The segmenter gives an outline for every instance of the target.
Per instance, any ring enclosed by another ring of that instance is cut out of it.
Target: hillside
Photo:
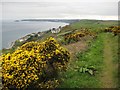
[[[60,32],[58,33],[51,33],[51,31],[49,31],[43,32],[41,37],[31,37],[28,41],[22,42],[16,42],[14,46],[12,48],[8,49],[5,49],[1,52],[4,54],[11,53],[11,54],[15,52],[18,47],[20,47],[26,43],[33,41],[35,41],[39,43],[44,42],[47,38],[51,37],[55,38],[55,39],[60,45],[68,50],[70,54],[70,59],[68,62],[67,68],[66,71],[62,72],[60,72],[58,77],[56,78],[61,81],[58,83],[60,84],[56,87],[61,88],[118,88],[118,74],[117,76],[118,70],[118,35],[120,34],[119,31],[118,22],[116,21],[112,21],[94,20],[80,20],[64,27],[62,27]]]

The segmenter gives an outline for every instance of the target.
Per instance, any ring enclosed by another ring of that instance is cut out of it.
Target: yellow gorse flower
[[[69,43],[67,44],[74,42],[80,41],[82,37],[89,35],[96,36],[96,34],[94,34],[91,32],[87,30],[82,30],[78,32],[69,33],[71,34],[64,35],[64,38],[65,42]]]
[[[66,67],[68,61],[70,57],[69,52],[65,49],[60,46],[54,38],[51,37],[45,41],[41,43],[35,42],[30,42],[26,43],[20,47],[14,52],[12,54],[8,53],[7,55],[2,55],[2,58],[3,62],[2,66],[3,82],[4,80],[3,86],[9,88],[13,87],[18,88],[24,88],[28,87],[33,84],[34,84],[35,87],[40,87],[40,88],[44,87],[49,88],[58,86],[56,85],[58,84],[51,86],[51,82],[58,83],[58,81],[56,80],[50,80],[51,72],[54,77],[55,72],[54,71],[55,69],[57,73],[58,70],[64,70]],[[46,82],[46,78],[48,78],[47,80]],[[43,82],[44,80],[44,84]]]

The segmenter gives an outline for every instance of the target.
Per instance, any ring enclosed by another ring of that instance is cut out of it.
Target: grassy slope
[[[112,72],[114,70],[113,67],[112,59],[113,59],[111,48],[110,37],[109,39],[108,35],[105,35],[104,39],[105,37],[104,42],[104,66],[101,79],[102,83],[102,87],[106,88],[104,87],[111,88],[113,87]]]
[[[119,69],[118,68],[119,64],[118,66],[119,60],[119,55],[118,57],[119,52],[118,45],[119,42],[118,41],[119,37],[118,36],[113,38],[111,34],[110,37],[112,38],[111,42],[112,44],[111,45],[113,57],[113,60],[112,60],[116,69],[114,72],[113,70],[113,74],[114,82],[117,86],[118,88],[118,82],[119,84],[118,77],[118,71]],[[113,49],[113,47],[114,47],[114,48]]]
[[[104,34],[100,34],[98,38],[93,42],[90,44],[89,48],[90,49],[83,53],[78,53],[77,55],[78,59],[74,58],[73,57],[73,61],[70,62],[72,66],[73,64],[75,67],[70,66],[72,67],[70,69],[68,68],[67,72],[65,72],[62,76],[64,80],[64,82],[62,82],[62,84],[58,87],[81,87],[79,88],[84,87],[82,88],[91,87],[101,87],[101,85],[99,79],[99,73],[101,72],[103,64],[103,57],[102,53],[103,49],[102,43],[103,45]],[[115,25],[117,25],[117,22],[109,21],[102,21],[92,20],[94,21],[86,20],[80,20],[82,21],[71,24],[69,27],[66,28],[63,28],[61,32],[59,34],[65,33],[72,30],[76,29],[80,30],[81,26],[83,28],[90,28],[91,31],[99,32],[106,28],[107,27]],[[96,74],[94,75],[96,76],[92,76],[87,73],[81,73],[77,71],[79,70],[75,68],[77,67],[77,68],[85,65],[89,65],[87,66],[91,65],[94,66],[97,70]],[[117,42],[116,36],[115,39],[111,37],[109,38],[113,40],[111,47],[115,47],[115,48],[112,48],[113,57],[113,61],[116,65],[117,61],[116,60],[117,58],[117,54],[116,56],[117,50],[117,48],[114,46],[118,45],[117,44],[116,40]],[[60,41],[58,40],[62,38],[56,34],[53,34],[49,33],[45,35],[44,36],[40,41],[42,41],[48,37],[50,36],[54,36],[58,41]],[[113,80],[116,80],[116,76],[117,76],[116,72],[112,72],[115,73],[114,76],[115,79]],[[6,53],[13,51],[11,50],[7,50],[7,51],[5,50]],[[74,52],[73,54],[75,55]],[[73,46],[72,48],[74,48]]]
[[[117,35],[115,38],[112,34],[108,33],[106,34],[104,34],[104,65],[102,73],[102,77],[100,78],[102,83],[102,87],[107,88],[113,88],[117,87],[118,80],[117,78],[118,76],[117,77],[118,69],[118,64],[117,66],[118,62],[118,58],[117,54],[118,50],[118,42],[117,37],[118,39]]]
[[[116,21],[106,21],[94,20],[90,21],[92,20],[82,20],[79,22],[77,22],[71,25],[73,26],[70,27],[77,28],[78,29],[82,27],[83,28],[90,28],[91,31],[99,32],[107,27],[111,26],[118,25],[118,22]]]
[[[103,60],[102,54],[103,50],[102,52],[103,48],[103,42],[101,38],[103,38],[102,34],[101,36],[100,34],[97,39],[91,43],[89,49],[83,53],[78,53],[77,55],[78,59],[74,60],[72,60],[71,65],[68,69],[67,72],[64,73],[62,77],[64,80],[64,82],[59,86],[62,88],[68,87],[70,88],[74,88],[74,87],[78,88],[82,88],[91,87],[91,88],[98,87],[96,88],[100,87],[98,76],[97,74],[100,70],[102,66]],[[85,65],[90,66],[94,66],[98,72],[96,72],[95,76],[91,76],[90,74],[86,73],[81,73],[79,72],[79,68],[83,66],[87,66]]]
[[[65,87],[72,88],[114,88],[118,87],[118,66],[117,68],[118,62],[118,55],[117,57],[118,49],[118,36],[114,37],[113,34],[107,33],[100,33],[97,39],[89,44],[89,47],[87,51],[80,53],[77,54],[77,58],[79,59],[74,58],[72,59],[70,63],[71,63],[66,72],[62,74],[63,81],[60,85],[59,87],[62,88],[67,88]],[[79,71],[81,66],[82,67],[84,66],[88,66],[86,67],[93,66],[94,66],[97,71],[96,72],[94,76],[89,75],[91,74],[85,73],[80,73]]]
[[[104,39],[105,35],[103,34],[99,34],[97,39],[96,41],[91,43],[92,46],[90,46],[88,51],[83,53],[84,54],[79,53],[77,56],[79,57],[78,60],[74,60],[71,62],[69,63],[73,63],[70,65],[74,65],[73,66],[69,66],[72,68],[68,68],[67,72],[64,73],[62,77],[63,77],[64,81],[59,87],[64,87],[62,88],[69,87],[74,87],[87,88],[91,87],[90,88],[102,87],[102,83],[99,78],[101,74],[105,64],[103,61],[103,42],[105,38]],[[79,22],[72,24],[71,25],[72,29],[80,29],[81,27],[84,28],[90,28],[91,31],[100,32],[106,28],[107,27],[119,24],[117,22],[109,21],[81,21],[83,22]],[[87,74],[83,74],[79,72],[78,71],[74,66],[75,66],[78,68],[78,67],[85,66],[85,65],[89,66],[90,65],[94,66],[96,68],[97,72],[95,76],[90,76],[90,75],[86,73]],[[113,41],[111,45],[112,46],[110,47],[114,50],[112,51],[113,57],[113,61],[116,62],[118,61],[114,60],[118,57],[117,54],[117,50],[116,46],[118,42],[117,41],[116,37],[113,38],[113,34],[109,39],[113,39],[110,41]],[[116,71],[114,68],[114,72],[110,73],[113,75],[113,83],[115,82],[117,85],[117,71],[116,73],[117,69],[116,67]],[[114,47],[116,48],[112,48],[113,46]],[[109,34],[108,35],[109,37]]]

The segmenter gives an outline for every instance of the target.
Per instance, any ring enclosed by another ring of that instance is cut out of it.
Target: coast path
[[[102,71],[100,79],[102,84],[102,88],[116,88],[117,87],[115,81],[114,74],[117,70],[117,66],[113,61],[114,58],[112,48],[115,48],[111,46],[114,44],[114,43],[110,36],[106,34],[104,38],[104,49],[103,58],[104,56],[103,62],[104,64],[103,71]]]

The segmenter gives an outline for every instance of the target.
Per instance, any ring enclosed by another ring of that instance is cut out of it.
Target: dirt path
[[[115,69],[116,71],[115,66],[112,60],[113,60],[112,47],[111,46],[112,42],[110,38],[108,38],[110,37],[106,35],[104,38],[105,38],[104,41],[104,51],[103,55],[104,57],[104,61],[103,62],[105,66],[103,68],[102,75],[101,76],[102,88],[115,88],[116,87],[113,80],[113,72]]]

